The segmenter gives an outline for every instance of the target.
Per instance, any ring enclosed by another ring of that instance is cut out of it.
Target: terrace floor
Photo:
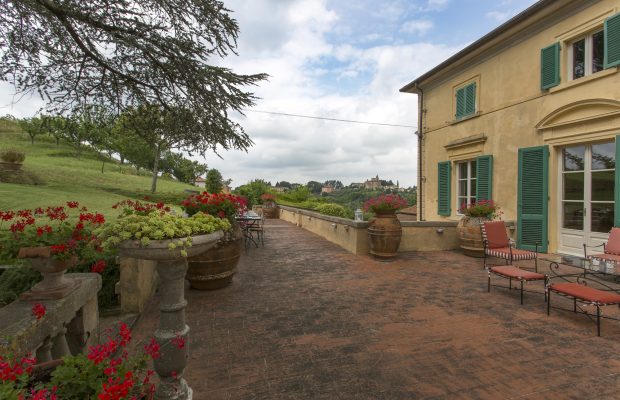
[[[278,220],[267,220],[265,248],[252,248],[241,259],[238,272],[231,287],[211,292],[187,290],[187,320],[191,330],[191,353],[185,377],[194,391],[194,399],[618,399],[620,384],[620,321],[602,320],[602,337],[596,337],[596,325],[583,315],[555,310],[547,318],[541,282],[529,285],[541,294],[526,293],[524,306],[519,306],[519,291],[496,288],[487,293],[486,274],[481,268],[481,260],[467,257],[457,252],[404,252],[393,262],[380,262],[368,256],[357,256],[294,225]],[[154,332],[158,317],[156,297],[135,327],[135,332]],[[554,296],[554,305],[573,306],[571,301]],[[495,278],[497,284],[507,284],[506,280]]]

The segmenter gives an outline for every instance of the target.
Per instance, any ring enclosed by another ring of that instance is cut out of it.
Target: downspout
[[[423,166],[422,157],[423,151],[422,153],[424,131],[423,126],[423,114],[424,106],[423,92],[422,88],[416,83],[414,86],[418,95],[418,130],[416,133],[418,137],[418,203],[417,207],[418,215],[418,221],[425,221],[424,215],[423,184],[422,168]]]

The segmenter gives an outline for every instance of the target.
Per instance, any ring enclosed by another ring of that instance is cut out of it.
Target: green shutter
[[[614,199],[614,227],[620,227],[620,134],[616,138],[616,147],[615,170],[615,176]]]
[[[474,113],[476,109],[476,83],[472,83],[464,88],[465,90],[465,115],[469,115]]]
[[[605,21],[604,26],[604,46],[605,50],[604,54],[604,68],[609,68],[620,64],[620,14],[616,14]]]
[[[539,146],[519,149],[518,158],[518,216],[517,247],[533,251],[537,242],[539,251],[547,252],[548,183],[548,146]]]
[[[545,90],[558,85],[560,82],[560,44],[558,42],[541,50],[541,89]]]
[[[463,117],[465,114],[465,105],[466,101],[465,97],[465,88],[461,88],[457,90],[456,95],[456,113],[455,117],[458,119]]]
[[[438,215],[449,216],[451,215],[451,165],[450,161],[438,163]]]
[[[493,159],[492,155],[477,156],[476,163],[476,200],[492,200],[492,175],[493,177],[492,169]]]

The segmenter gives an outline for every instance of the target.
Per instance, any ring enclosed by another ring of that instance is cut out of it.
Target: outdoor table
[[[262,217],[253,211],[249,211],[235,217],[236,220],[239,224],[244,236],[244,241],[246,250],[247,252],[247,245],[250,241],[257,247],[259,247],[257,237],[256,239],[252,233],[252,228],[256,227],[261,223]]]

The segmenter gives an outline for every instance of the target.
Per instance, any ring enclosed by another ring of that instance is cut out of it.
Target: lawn
[[[150,195],[151,177],[136,174],[135,169],[117,162],[106,162],[103,173],[101,157],[89,148],[84,150],[81,159],[76,158],[74,149],[61,142],[58,147],[53,138],[46,136],[37,136],[34,145],[30,144],[30,139],[26,134],[13,132],[0,132],[0,149],[14,148],[26,153],[23,169],[27,172],[36,176],[44,184],[34,185],[0,183],[0,209],[20,209],[62,204],[70,200],[78,201],[90,209],[99,211],[109,216],[117,215],[110,207],[120,200],[128,198],[140,199],[146,196],[169,203],[186,195],[185,189],[196,190],[197,187],[162,178],[158,179],[156,196]]]

